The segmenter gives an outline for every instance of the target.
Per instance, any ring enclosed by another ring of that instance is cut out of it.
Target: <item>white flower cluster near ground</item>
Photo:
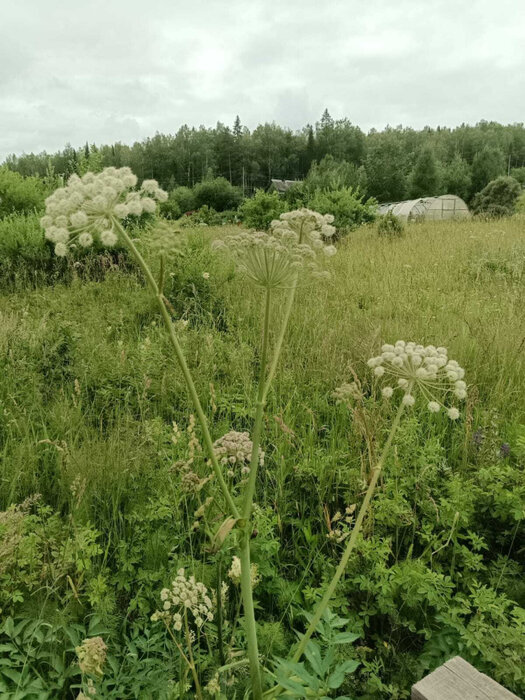
[[[193,617],[196,625],[199,629],[206,621],[211,622],[213,618],[213,605],[205,585],[196,581],[194,576],[186,577],[184,568],[180,568],[170,588],[162,589],[160,596],[163,603],[163,610],[155,612],[152,616],[153,621],[162,620],[167,624],[172,625],[175,631],[180,631],[183,625],[184,615],[190,613]]]
[[[250,469],[249,465],[253,448],[253,443],[251,440],[248,432],[243,432],[231,431],[226,434],[214,442],[214,451],[219,462],[223,465],[229,468],[228,475],[234,476],[233,467],[237,466],[241,468],[241,473],[244,475],[249,473]],[[259,448],[259,463],[262,467],[264,463],[264,452]]]
[[[239,585],[241,581],[241,562],[239,557],[233,555],[231,566],[228,572],[228,576],[234,584]],[[257,564],[252,563],[250,567],[250,581],[252,589],[259,583],[260,579]]]

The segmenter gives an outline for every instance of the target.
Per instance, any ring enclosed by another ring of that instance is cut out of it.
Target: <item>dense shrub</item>
[[[187,227],[203,225],[210,226],[217,226],[238,223],[239,220],[237,210],[227,210],[218,212],[204,204],[202,207],[183,216],[178,223],[183,227]]]
[[[179,218],[183,212],[182,212],[180,207],[177,201],[173,197],[171,192],[167,201],[160,204],[159,206],[159,210],[164,217],[171,220],[175,220]]]
[[[518,181],[511,177],[505,176],[500,176],[488,183],[474,198],[472,205],[474,213],[492,217],[510,216],[515,212],[516,203],[521,192],[521,187]]]
[[[512,168],[510,171],[510,176],[517,180],[524,189],[525,187],[525,167],[521,167],[517,168]]]
[[[194,191],[188,187],[180,186],[182,187],[177,187],[170,192],[168,200],[160,205],[160,211],[165,217],[173,220],[178,218],[183,214],[191,211],[195,209],[195,200]]]
[[[515,206],[516,213],[523,214],[525,214],[525,191],[523,191],[516,201],[516,208]]]
[[[46,194],[44,182],[40,178],[34,177],[22,177],[21,175],[6,168],[0,168],[0,218],[13,213],[29,213],[43,208],[45,198]]]
[[[399,237],[403,235],[405,230],[403,222],[389,211],[387,214],[378,218],[377,225],[377,232],[379,236],[392,237]]]
[[[228,326],[228,311],[224,294],[224,282],[232,278],[233,271],[230,266],[217,266],[217,257],[210,248],[208,240],[205,236],[194,233],[182,239],[176,258],[171,265],[169,278],[166,283],[165,293],[177,317],[189,322],[191,327],[201,327],[206,326],[226,330]]]
[[[239,215],[242,222],[246,227],[261,230],[267,230],[271,221],[278,218],[280,214],[287,210],[286,203],[278,192],[267,193],[261,189],[257,189],[253,198],[245,199],[239,209]]]
[[[337,190],[317,190],[308,201],[308,207],[323,214],[330,213],[334,215],[335,219],[334,224],[340,233],[344,233],[354,229],[365,223],[374,221],[376,216],[376,202],[372,197],[364,201],[364,196],[360,194],[359,190],[345,187]]]
[[[240,204],[242,197],[240,190],[232,186],[225,178],[219,177],[218,178],[206,180],[196,185],[194,189],[195,207],[199,208],[206,205],[220,212],[230,209],[236,209]]]

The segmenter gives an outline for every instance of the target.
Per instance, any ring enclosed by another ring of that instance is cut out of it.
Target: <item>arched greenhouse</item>
[[[435,197],[429,197],[393,203],[380,204],[378,208],[378,212],[381,216],[390,212],[395,216],[406,221],[429,220],[464,219],[470,217],[470,212],[465,202],[460,197],[453,195],[448,194]]]

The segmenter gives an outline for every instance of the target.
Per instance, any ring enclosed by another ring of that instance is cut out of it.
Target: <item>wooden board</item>
[[[412,687],[411,700],[520,700],[520,698],[504,688],[491,678],[480,672],[460,657],[456,656],[435,670]]]

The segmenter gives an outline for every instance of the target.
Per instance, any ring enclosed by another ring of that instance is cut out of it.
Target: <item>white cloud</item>
[[[219,120],[231,124],[236,114],[251,128],[266,120],[297,128],[318,118],[326,106],[336,118],[346,116],[365,129],[400,123],[416,127],[492,119],[504,122],[522,121],[525,110],[523,37],[525,33],[525,14],[519,12],[519,0],[477,0],[469,4],[446,0],[424,3],[413,0],[340,1],[296,0],[194,0],[191,4],[180,0],[90,0],[84,4],[61,0],[20,0],[16,4],[2,0],[0,31],[0,161],[9,153],[60,149],[67,141],[77,146],[86,142],[134,141],[159,131],[174,132],[182,123],[213,125]]]

